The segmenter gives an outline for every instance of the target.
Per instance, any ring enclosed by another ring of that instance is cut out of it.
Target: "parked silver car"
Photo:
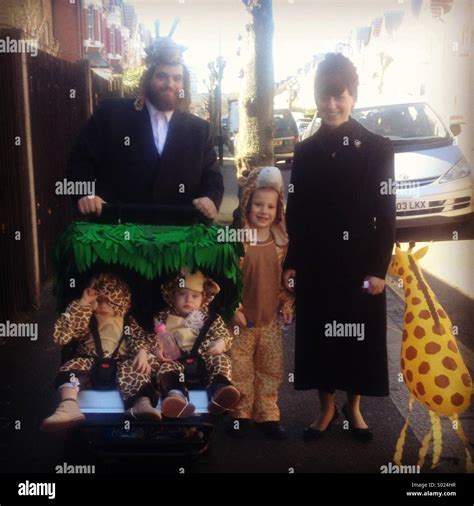
[[[397,199],[397,228],[440,224],[469,218],[473,212],[471,167],[457,144],[455,137],[462,130],[459,124],[450,125],[450,132],[439,117],[426,102],[411,102],[407,103],[387,104],[368,107],[356,107],[351,116],[373,132],[389,138],[394,146],[395,156],[395,171]],[[320,120],[315,116],[303,136],[303,140],[314,134],[320,126]]]

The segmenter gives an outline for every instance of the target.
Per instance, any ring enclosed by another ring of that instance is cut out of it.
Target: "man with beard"
[[[82,182],[95,182],[95,195],[76,196],[78,209],[83,214],[94,213],[101,215],[103,203],[154,204],[169,206],[193,205],[205,216],[212,219],[216,217],[223,195],[223,181],[210,135],[209,123],[188,112],[190,101],[190,80],[188,71],[182,62],[182,48],[168,38],[162,38],[147,50],[147,68],[141,81],[139,98],[135,99],[110,98],[101,102],[85,126],[71,154],[68,170],[68,180]]]

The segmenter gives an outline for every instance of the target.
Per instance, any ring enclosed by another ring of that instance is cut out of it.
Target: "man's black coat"
[[[165,145],[161,157],[155,147],[150,117],[146,106],[140,111],[134,110],[134,99],[106,99],[100,104],[83,129],[71,154],[67,176],[72,181],[96,181],[95,193],[109,203],[113,202],[170,205],[190,205],[193,199],[200,197],[209,197],[219,209],[224,192],[223,181],[210,136],[209,123],[191,114],[175,111],[170,121]]]

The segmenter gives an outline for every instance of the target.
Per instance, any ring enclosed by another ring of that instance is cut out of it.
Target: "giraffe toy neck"
[[[439,304],[434,294],[425,279],[419,266],[412,255],[407,255],[409,264],[410,273],[404,279],[408,284],[405,290],[405,296],[407,300],[409,296],[412,296],[412,305],[420,304],[424,302],[430,313],[430,318],[434,324],[437,334],[441,335],[445,334],[446,330],[440,321],[440,316],[446,317],[446,315]]]

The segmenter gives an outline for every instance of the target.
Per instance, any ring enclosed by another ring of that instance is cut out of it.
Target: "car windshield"
[[[369,130],[375,133],[389,138],[394,144],[398,144],[418,142],[422,143],[442,140],[446,140],[450,137],[446,129],[440,120],[427,104],[421,103],[413,104],[402,104],[356,109],[351,114],[353,118],[359,122]]]

